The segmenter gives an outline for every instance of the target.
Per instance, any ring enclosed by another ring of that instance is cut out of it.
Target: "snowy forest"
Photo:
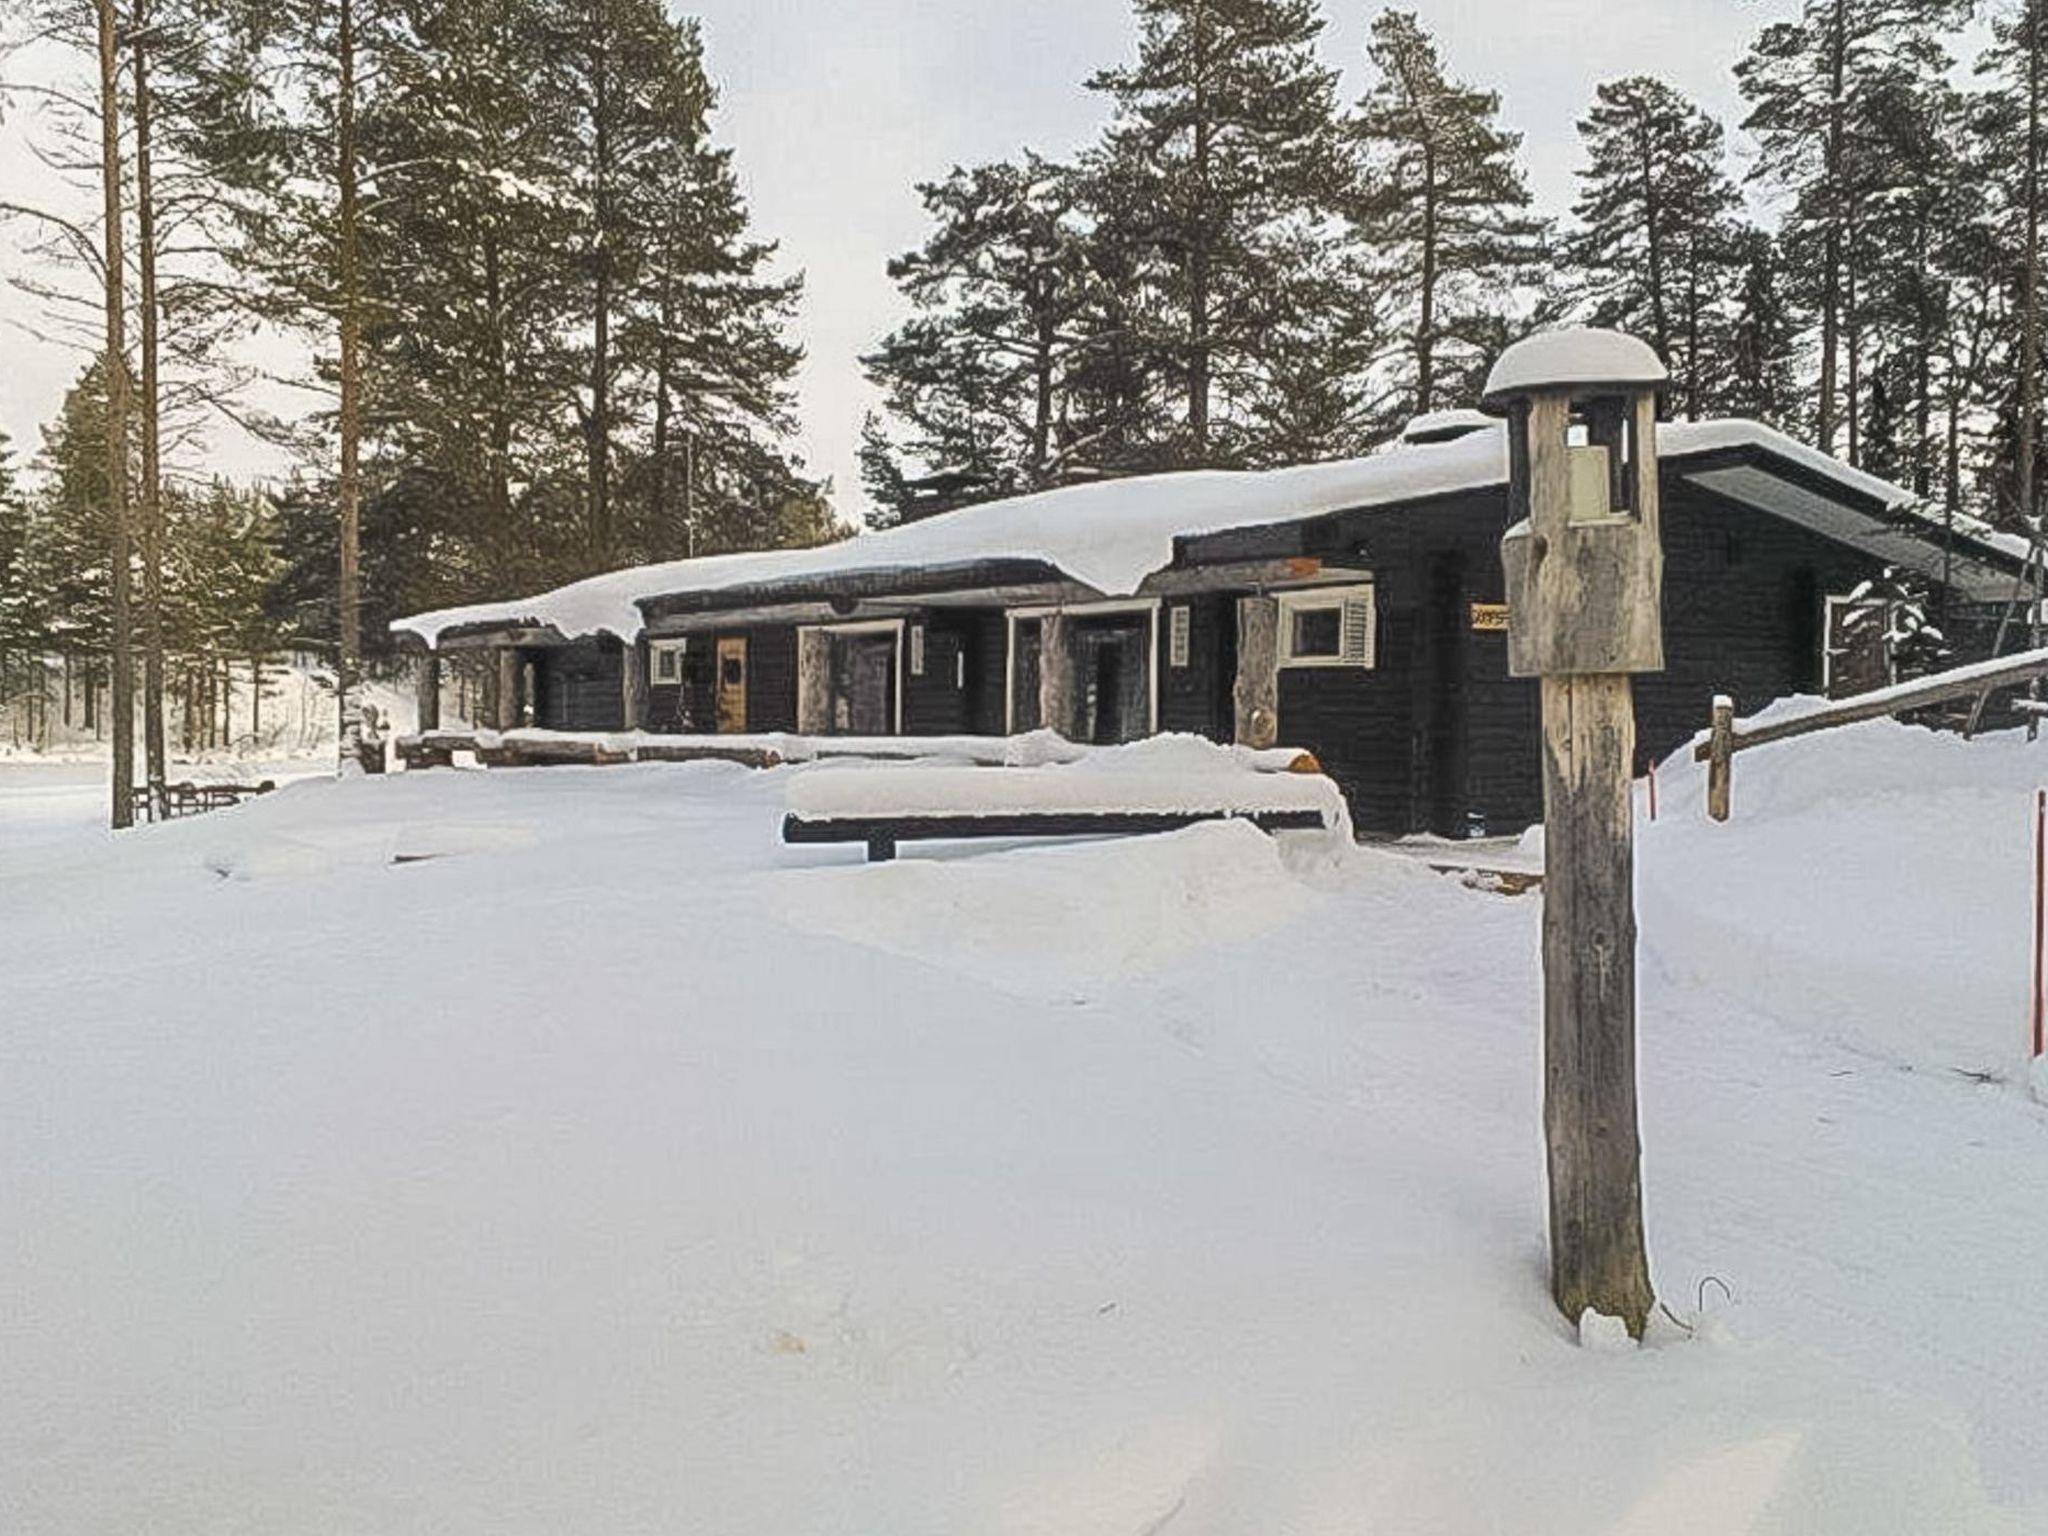
[[[394,613],[549,586],[623,563],[835,537],[851,512],[795,452],[800,282],[748,214],[733,159],[776,146],[722,144],[701,28],[649,0],[41,0],[7,40],[63,43],[98,88],[74,93],[6,77],[7,105],[54,123],[42,161],[104,211],[88,223],[21,199],[0,206],[9,276],[82,358],[75,385],[38,443],[0,447],[0,693],[46,695],[60,661],[94,688],[140,650],[144,697],[287,643],[377,660]],[[860,434],[871,524],[1051,485],[1192,466],[1263,466],[1372,451],[1416,414],[1471,404],[1490,358],[1530,327],[1570,320],[1630,329],[1671,361],[1673,416],[1750,415],[1954,509],[2015,526],[2035,470],[2036,326],[2043,64],[2037,0],[1808,0],[1795,18],[1763,25],[1735,69],[1745,116],[1723,124],[1652,74],[1609,80],[1583,108],[1577,199],[1548,209],[1531,197],[1514,122],[1485,82],[1460,78],[1415,15],[1388,9],[1371,22],[1364,94],[1346,101],[1324,50],[1320,0],[1134,0],[1135,49],[1089,78],[1101,130],[1076,153],[931,168],[923,241],[891,263],[903,317],[861,360],[880,402]],[[280,484],[227,485],[208,467],[206,437],[224,417],[289,449],[296,470]],[[308,407],[289,417],[251,405],[274,337],[305,359],[286,381]]]

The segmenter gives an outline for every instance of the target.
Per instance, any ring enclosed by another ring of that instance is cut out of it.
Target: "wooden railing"
[[[1966,698],[1979,698],[1997,690],[2048,676],[2048,648],[1976,663],[1838,700],[1798,714],[1739,729],[1735,724],[1733,700],[1721,695],[1713,701],[1708,739],[1694,747],[1694,760],[1708,763],[1707,809],[1713,820],[1727,821],[1731,810],[1732,758],[1741,750],[1828,729]]]

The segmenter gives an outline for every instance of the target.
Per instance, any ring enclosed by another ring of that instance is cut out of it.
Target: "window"
[[[1169,615],[1169,666],[1175,669],[1185,669],[1190,663],[1191,608],[1185,604],[1172,606]]]
[[[683,660],[687,647],[686,638],[652,640],[649,649],[650,680],[654,686],[679,686],[683,680]]]
[[[1376,619],[1373,588],[1369,585],[1304,590],[1279,594],[1279,660],[1282,665],[1373,667]]]
[[[921,677],[925,675],[926,649],[926,632],[924,624],[914,624],[909,627],[908,660],[908,670],[911,676]]]

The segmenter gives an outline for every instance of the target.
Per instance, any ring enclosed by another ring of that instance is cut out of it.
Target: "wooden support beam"
[[[1544,962],[1545,1115],[1554,1296],[1565,1317],[1576,1321],[1587,1308],[1621,1318],[1639,1338],[1654,1300],[1647,1271],[1641,1205],[1635,1054],[1636,1009],[1631,782],[1635,737],[1630,680],[1625,674],[1545,676],[1542,680],[1545,815]]]
[[[646,725],[648,688],[647,663],[648,654],[645,641],[636,639],[623,642],[621,703],[622,709],[622,729],[628,731],[642,730]]]
[[[1072,621],[1065,613],[1049,613],[1041,620],[1040,677],[1041,720],[1043,725],[1070,739],[1079,737],[1079,712],[1072,639]]]
[[[440,721],[441,670],[439,652],[428,649],[417,658],[416,684],[417,694],[417,717],[416,730],[420,732],[438,729]]]
[[[797,729],[800,735],[825,735],[830,730],[830,675],[832,639],[829,631],[811,626],[797,631]]]
[[[1271,596],[1248,596],[1237,600],[1237,671],[1233,686],[1234,742],[1260,748],[1274,745],[1278,734],[1279,601]]]
[[[522,670],[518,651],[511,647],[502,647],[496,651],[496,671],[498,680],[496,728],[503,730],[515,729],[520,723],[520,687]]]

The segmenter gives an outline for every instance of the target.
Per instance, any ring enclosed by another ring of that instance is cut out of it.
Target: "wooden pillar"
[[[440,725],[440,702],[441,680],[440,657],[437,650],[429,649],[418,658],[416,677],[417,701],[417,731],[424,732],[438,729]],[[259,672],[257,686],[260,693],[260,676]]]
[[[497,712],[495,724],[499,730],[510,730],[520,724],[521,712],[521,686],[522,670],[518,651],[512,647],[500,647],[496,651],[498,686]]]
[[[1587,1308],[1622,1319],[1639,1338],[1654,1300],[1647,1271],[1641,1202],[1635,1051],[1636,999],[1631,780],[1635,738],[1631,683],[1627,674],[1546,676],[1542,680],[1545,845],[1543,900],[1545,1122],[1554,1297],[1565,1317],[1576,1321]]]
[[[647,709],[647,648],[644,640],[627,640],[622,643],[622,730],[637,731],[645,728]]]
[[[1505,350],[1489,377],[1481,405],[1508,418],[1510,527],[1501,544],[1509,603],[1510,675],[1541,678],[1544,810],[1543,955],[1544,1118],[1553,1299],[1568,1320],[1579,1324],[1588,1311],[1619,1319],[1640,1339],[1652,1306],[1642,1212],[1636,1071],[1636,997],[1632,782],[1635,742],[1631,674],[1662,670],[1660,523],[1654,399],[1667,371],[1651,349],[1619,333],[1583,330],[1534,336]]]
[[[1050,613],[1041,620],[1040,679],[1041,720],[1044,726],[1070,739],[1078,738],[1080,723],[1072,640],[1072,620],[1063,613]]]
[[[799,629],[797,636],[797,727],[799,735],[825,735],[830,729],[830,677],[832,638],[828,630],[816,627]]]
[[[1233,688],[1235,743],[1261,748],[1272,746],[1277,742],[1279,625],[1279,600],[1268,596],[1248,596],[1237,600],[1237,670]]]

